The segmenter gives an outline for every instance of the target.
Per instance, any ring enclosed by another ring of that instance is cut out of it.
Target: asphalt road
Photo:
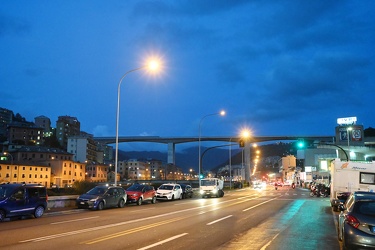
[[[245,189],[227,192],[223,198],[195,198],[183,200],[167,201],[160,201],[155,204],[145,203],[141,206],[128,205],[124,208],[116,208],[99,211],[91,211],[75,209],[47,213],[40,219],[28,218],[6,220],[0,224],[0,249],[117,249],[250,249],[340,249],[335,226],[336,213],[332,212],[328,198],[309,197],[309,192],[304,189],[290,189],[285,187],[276,191],[271,187],[264,191]]]

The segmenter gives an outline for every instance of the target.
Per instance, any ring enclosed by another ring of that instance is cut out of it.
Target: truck
[[[224,195],[223,186],[224,188],[224,182],[222,179],[216,178],[204,178],[206,179],[201,179],[200,192],[200,194],[202,198],[210,196],[211,197],[215,196],[216,197],[223,197]]]
[[[351,192],[358,191],[368,191],[373,192],[375,189],[375,161],[370,162],[342,161],[340,159],[336,159],[331,162],[331,170],[330,198],[331,206],[334,211],[338,211],[338,205],[346,199]]]

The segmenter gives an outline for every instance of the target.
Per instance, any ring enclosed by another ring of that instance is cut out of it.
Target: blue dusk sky
[[[0,106],[21,114],[29,121],[40,115],[49,117],[54,128],[59,115],[77,117],[81,124],[81,130],[97,136],[115,136],[116,121],[117,89],[120,78],[130,70],[142,67],[148,57],[153,56],[163,61],[161,71],[155,76],[143,69],[127,74],[121,86],[120,136],[199,136],[199,122],[204,116],[226,110],[226,117],[210,116],[203,119],[201,128],[202,136],[237,136],[243,128],[249,128],[255,136],[333,135],[338,118],[355,116],[364,128],[375,127],[374,103],[375,91],[375,0],[353,1],[271,1],[217,0],[145,1],[139,0],[109,1],[85,0],[44,1],[1,0],[0,5]],[[128,144],[127,149],[140,149],[140,144]],[[151,145],[143,150],[154,150]]]

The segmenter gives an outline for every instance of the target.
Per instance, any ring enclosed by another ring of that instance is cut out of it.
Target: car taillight
[[[350,215],[346,215],[346,219],[345,219],[347,223],[355,228],[358,228],[360,224],[360,223],[354,216]]]
[[[48,203],[48,194],[46,194],[46,200]]]

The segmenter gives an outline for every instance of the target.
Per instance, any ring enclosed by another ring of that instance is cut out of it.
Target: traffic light
[[[240,139],[239,142],[239,147],[244,147],[245,145],[245,141],[242,139]]]
[[[301,149],[305,148],[305,142],[301,140],[297,142],[297,146],[300,150]]]
[[[204,177],[203,173],[202,175],[201,173],[199,176],[200,179],[203,179]]]

